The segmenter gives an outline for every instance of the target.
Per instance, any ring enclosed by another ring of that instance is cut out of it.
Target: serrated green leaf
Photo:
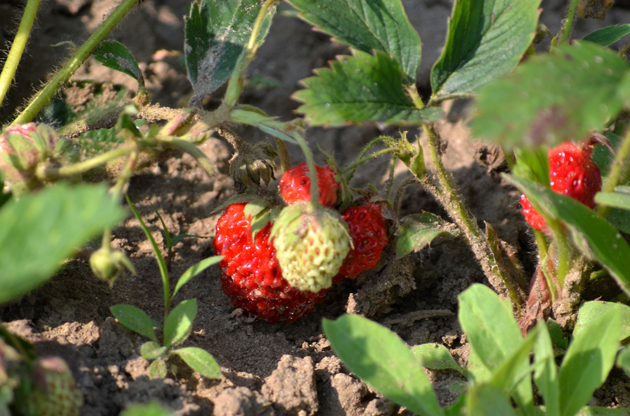
[[[563,360],[559,373],[560,389],[560,415],[565,416],[571,416],[577,413],[591,398],[594,391],[604,383],[614,363],[616,353],[620,345],[619,341],[621,329],[621,312],[619,308],[613,307],[594,319],[589,326],[575,336]]]
[[[540,0],[461,0],[455,2],[449,24],[446,43],[440,59],[435,63],[431,73],[431,83],[433,91],[432,101],[437,102],[460,95],[471,94],[483,85],[514,69],[533,40],[538,20]]]
[[[615,25],[602,28],[595,31],[589,34],[582,40],[592,42],[603,46],[608,46],[618,41],[623,37],[630,34],[630,24],[626,24],[622,25]]]
[[[457,371],[463,375],[465,375],[465,371],[456,363],[449,351],[446,347],[440,344],[432,343],[427,344],[415,345],[411,350],[423,367],[434,370],[438,370],[451,369]]]
[[[331,62],[331,67],[317,70],[317,76],[307,78],[302,81],[306,89],[297,91],[294,95],[295,99],[303,103],[296,111],[305,115],[310,125],[342,126],[352,123],[381,123],[387,125],[416,125],[439,119],[442,113],[438,108],[417,109],[403,89],[403,76],[397,61],[379,50],[374,55],[353,49],[353,56],[341,56],[335,61]]]
[[[152,323],[150,319],[144,311],[132,305],[119,304],[110,307],[110,310],[116,319],[123,325],[129,329],[149,338],[157,343],[157,337],[154,331]]]
[[[550,189],[527,179],[509,175],[502,175],[528,197],[530,201],[538,206],[549,216],[559,219],[571,228],[577,242],[581,242],[579,249],[588,251],[586,254],[601,263],[610,273],[624,291],[630,295],[630,248],[619,232],[609,223],[587,207],[569,197],[554,192]]]
[[[157,402],[149,402],[151,403],[139,404],[133,404],[126,408],[119,416],[173,416],[173,413],[165,408]]]
[[[458,316],[460,324],[473,348],[485,366],[492,371],[500,366],[502,362],[514,352],[521,344],[522,337],[520,329],[514,317],[509,304],[501,301],[496,293],[487,287],[480,284],[475,284],[459,295],[459,309]],[[527,379],[523,379],[517,386],[514,392],[514,397],[521,408],[529,415],[533,402],[533,396],[531,382]],[[528,360],[524,360],[515,368],[520,374],[528,365]]]
[[[95,59],[102,64],[107,67],[126,74],[137,80],[140,86],[144,86],[144,78],[134,56],[121,42],[104,40],[100,43],[93,53]]]
[[[401,219],[398,231],[399,239],[397,245],[397,255],[399,259],[414,251],[419,251],[429,244],[433,239],[442,234],[448,234],[454,237],[459,235],[459,231],[455,229],[447,229],[450,224],[435,214],[427,212],[409,215]]]
[[[540,320],[537,326],[539,331],[539,335],[534,345],[534,363],[535,367],[534,378],[535,383],[543,397],[547,416],[560,416],[559,399],[559,388],[558,371],[555,360],[555,355],[549,331],[547,326]]]
[[[151,363],[147,371],[149,379],[161,379],[166,378],[168,372],[167,368],[166,363],[163,359],[159,358],[152,362]]]
[[[197,304],[196,299],[188,299],[180,303],[171,311],[166,319],[164,327],[164,345],[169,348],[183,342],[190,334],[192,330],[192,325],[197,313]]]
[[[621,82],[628,69],[628,64],[613,51],[588,42],[581,42],[573,46],[564,45],[554,48],[553,53],[537,55],[518,67],[510,76],[499,79],[479,90],[476,117],[470,124],[475,137],[502,143],[505,148],[524,147],[546,144],[551,148],[563,141],[582,139],[588,132],[601,130],[609,120],[615,117],[622,108],[624,96],[630,96],[621,89]]]
[[[420,414],[433,416],[443,414],[427,377],[419,362],[410,350],[398,336],[380,325],[365,318],[354,315],[344,315],[333,321],[323,319],[323,325],[326,336],[329,340],[335,352],[349,369],[373,388],[395,402],[406,407],[411,411]]]
[[[221,261],[224,256],[214,256],[205,259],[188,268],[182,275],[179,279],[173,292],[172,297],[173,299],[180,289],[193,278],[209,267]]]
[[[466,402],[467,414],[478,416],[515,416],[516,414],[511,403],[508,395],[502,390],[492,384],[476,384],[466,396]]]
[[[158,343],[154,341],[150,341],[145,343],[141,346],[140,353],[141,351],[141,356],[147,360],[153,360],[164,355],[168,349],[164,346],[162,346]]]
[[[191,367],[195,371],[196,371],[204,377],[214,379],[220,379],[222,376],[219,365],[211,354],[200,348],[190,347],[174,350],[171,352],[181,357],[183,361]]]
[[[19,200],[12,199],[5,203],[0,211],[0,290],[0,304],[27,293],[48,280],[60,266],[60,262],[72,255],[83,244],[89,239],[95,237],[107,227],[113,226],[125,217],[124,211],[108,193],[105,184],[93,185],[84,184],[72,186],[62,182],[39,192],[24,195]]]
[[[600,316],[605,312],[612,308],[619,308],[621,313],[621,322],[622,326],[619,341],[621,342],[630,337],[630,307],[626,305],[612,302],[596,301],[590,301],[584,303],[581,307],[573,333],[573,337],[578,336],[583,331],[587,329],[596,318]]]
[[[310,0],[289,0],[301,12],[300,17],[314,25],[320,30],[331,35],[338,41],[346,44],[355,49],[371,54],[373,50],[379,50],[394,57],[412,83],[416,80],[421,58],[421,42],[418,34],[410,23],[400,0],[342,0],[332,1]]]
[[[185,19],[185,45],[184,49],[188,76],[193,86],[194,93],[190,103],[198,102],[213,92],[225,82],[231,75],[241,54],[249,40],[255,20],[261,10],[262,2],[258,0],[196,0],[191,6],[189,14]],[[269,29],[274,12],[267,14],[262,24],[257,41],[261,42],[265,37]]]

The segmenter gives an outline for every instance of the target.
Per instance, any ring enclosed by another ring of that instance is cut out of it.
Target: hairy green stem
[[[136,150],[123,146],[102,154],[91,159],[86,160],[82,162],[67,166],[64,166],[59,168],[45,167],[42,172],[38,172],[38,176],[42,179],[50,179],[67,177],[86,172],[90,170],[98,167],[110,161],[120,157],[128,155]]]
[[[570,34],[571,33],[576,12],[578,0],[570,0],[569,6],[567,12],[564,25],[562,29],[561,36],[558,45],[560,45],[568,42]]]
[[[543,233],[540,231],[532,228],[534,234],[538,249],[539,257],[539,266],[541,269],[551,295],[552,301],[556,300],[558,296],[557,289],[556,291],[557,286],[554,281],[547,266],[548,256],[548,247],[547,240]]]
[[[357,159],[361,159],[367,152],[369,149],[384,139],[385,136],[380,136],[372,140],[365,146],[364,147],[358,156]],[[349,171],[348,175],[346,177],[346,183],[350,182],[355,172],[356,168],[356,167],[352,169],[346,168],[343,172]]]
[[[566,232],[560,221],[549,218],[545,218],[546,223],[553,233],[556,245],[557,254],[556,261],[556,271],[559,287],[562,288],[564,283],[565,278],[571,268],[571,262],[572,258],[571,253],[571,249],[567,240]]]
[[[40,0],[28,0],[19,27],[0,75],[0,108],[14,78],[16,71],[29,38],[36,15],[40,4]]]
[[[627,128],[621,146],[618,148],[612,164],[610,170],[608,177],[602,187],[602,192],[614,192],[615,187],[619,184],[625,184],[628,180],[630,176],[630,128]],[[601,216],[606,217],[610,208],[606,206],[598,206],[597,211]]]
[[[267,14],[272,7],[281,0],[265,0],[256,19],[247,45],[239,58],[230,78],[224,98],[223,103],[232,109],[235,106],[242,92],[244,85],[244,75],[249,65],[254,58],[257,50],[260,45],[258,38],[262,25]]]
[[[363,158],[360,158],[339,173],[344,174],[348,171],[352,169],[352,174],[356,168],[362,164],[370,160],[378,157],[385,154],[392,153],[396,151],[395,149],[388,148],[371,154]],[[349,174],[348,183],[351,178]]]
[[[43,90],[36,95],[22,113],[21,112],[11,125],[16,125],[26,123],[33,120],[42,109],[47,105],[49,101],[83,63],[98,45],[114,28],[132,8],[140,0],[123,0],[81,47],[76,52],[46,86]]]
[[[431,123],[423,126],[424,131],[428,138],[429,148],[429,154],[435,168],[440,187],[442,188],[440,193],[434,196],[439,200],[450,216],[457,224],[467,238],[472,250],[491,284],[497,288],[498,280],[507,288],[516,307],[519,308],[523,301],[515,290],[507,274],[502,270],[498,260],[483,233],[477,224],[474,216],[470,213],[460,197],[449,173],[443,163],[439,152],[440,146],[440,140],[435,125]],[[431,188],[427,189],[431,193]]]
[[[134,167],[135,167],[138,156],[138,150],[133,150],[129,155],[128,160],[115,185],[110,189],[110,193],[117,199],[122,199],[122,195],[126,192],[126,188],[133,174]]]

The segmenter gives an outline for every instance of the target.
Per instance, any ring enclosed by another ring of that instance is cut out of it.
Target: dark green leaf
[[[122,324],[128,328],[157,342],[157,338],[155,334],[151,320],[143,310],[131,305],[120,304],[110,307],[110,310],[116,319]]]
[[[539,330],[539,335],[534,346],[534,363],[535,367],[534,378],[535,383],[543,397],[547,416],[560,416],[558,370],[556,365],[555,356],[550,334],[547,326],[540,320],[538,324]]]
[[[49,279],[60,266],[60,262],[72,255],[83,244],[90,238],[94,238],[106,227],[112,226],[125,218],[124,211],[108,193],[105,185],[83,185],[70,186],[65,183],[59,183],[39,192],[25,195],[18,199],[10,199],[0,210],[0,285],[0,304],[27,293]]]
[[[492,371],[498,368],[503,362],[508,357],[521,346],[522,340],[521,332],[508,303],[502,302],[496,293],[487,287],[479,284],[475,284],[459,295],[459,311],[458,315],[460,323],[471,345],[485,366]],[[524,410],[529,409],[533,402],[533,396],[531,384],[527,378],[520,382],[514,392],[516,401]],[[520,374],[528,365],[528,361],[524,360],[517,366],[516,371]]]
[[[188,76],[193,86],[194,93],[190,103],[196,103],[213,92],[225,82],[231,75],[244,48],[249,41],[254,23],[261,9],[262,2],[258,0],[196,0],[191,6],[189,16],[185,18],[185,43],[184,47]],[[264,19],[257,41],[261,42],[265,37],[271,24],[273,13],[269,13]]]
[[[504,391],[497,387],[489,384],[477,384],[471,389],[466,398],[466,402],[467,414],[478,416],[515,416],[516,414],[508,396]]]
[[[159,358],[152,362],[151,363],[147,371],[148,373],[149,379],[161,379],[166,378],[168,372],[167,368],[166,363],[163,359]]]
[[[515,153],[517,157],[516,164],[513,170],[514,175],[526,178],[535,181],[544,185],[549,185],[550,181],[548,149],[544,146],[539,146],[534,148],[520,148],[516,149]]]
[[[437,215],[427,212],[416,214],[412,214],[402,218],[400,222],[400,226],[397,232],[399,236],[397,247],[397,257],[401,258],[413,251],[417,251],[421,250],[440,234],[448,234],[454,237],[459,235],[459,231],[451,224],[445,221]]]
[[[172,353],[178,355],[195,371],[196,371],[204,377],[215,379],[220,379],[222,376],[219,366],[214,358],[206,351],[200,348],[192,347],[186,347],[188,348],[183,348],[172,351]]]
[[[622,25],[617,25],[605,27],[597,30],[587,35],[583,40],[591,42],[598,44],[602,46],[608,46],[618,41],[623,37],[630,33],[630,24],[626,24]]]
[[[395,402],[406,407],[413,412],[425,415],[439,415],[443,414],[430,384],[419,362],[410,350],[398,336],[380,325],[365,318],[354,315],[343,315],[335,321],[323,320],[324,331],[335,352],[349,369],[373,388]]]
[[[512,183],[534,203],[542,209],[546,215],[562,220],[573,232],[574,239],[582,251],[602,264],[610,273],[625,292],[630,294],[630,248],[619,232],[609,223],[587,207],[569,197],[554,192],[549,188],[526,179],[508,175],[503,176]]]
[[[93,53],[95,59],[107,67],[126,74],[137,80],[140,86],[144,86],[144,78],[133,54],[122,44],[116,41],[109,41],[105,40],[100,43]]]
[[[566,350],[568,346],[568,339],[564,336],[562,328],[555,320],[549,318],[547,321],[547,326],[553,345],[563,350]]]
[[[446,347],[440,344],[432,343],[427,344],[423,344],[412,347],[412,351],[418,359],[423,367],[435,370],[451,369],[459,372],[465,376],[465,371],[457,364]]]
[[[573,333],[573,337],[577,337],[581,332],[585,330],[591,325],[593,321],[611,308],[619,308],[621,313],[621,319],[622,327],[619,341],[621,342],[630,337],[630,306],[618,303],[599,301],[590,301],[584,303],[580,308],[578,318]]]
[[[554,53],[537,55],[518,67],[510,76],[497,80],[479,90],[477,116],[471,123],[473,136],[502,143],[506,148],[523,147],[545,144],[551,147],[563,141],[579,139],[591,131],[601,130],[622,109],[624,93],[621,89],[621,82],[629,65],[613,51],[588,42],[582,42],[573,46],[562,45],[554,49]]]
[[[178,281],[174,290],[172,297],[174,298],[175,296],[182,287],[194,277],[209,267],[219,262],[223,259],[223,256],[212,256],[214,257],[207,258],[197,263],[186,270],[182,275]]]
[[[411,82],[415,82],[419,67],[421,56],[421,44],[420,37],[410,23],[400,0],[342,0],[332,1],[310,0],[289,0],[300,12],[300,17],[314,25],[320,30],[332,35],[337,41],[344,43],[355,49],[368,53],[377,50],[387,53],[396,59]]]
[[[150,341],[143,344],[140,351],[143,358],[150,361],[158,358],[163,356],[166,352],[167,348],[154,341]]]
[[[575,336],[563,360],[559,375],[560,387],[560,410],[562,416],[571,416],[575,414],[591,399],[593,392],[603,384],[614,363],[616,353],[620,345],[619,341],[621,329],[621,312],[619,308],[613,307],[594,319],[591,324]]]
[[[610,166],[614,159],[614,155],[607,145],[599,144],[599,143],[594,146],[592,154],[592,158],[594,162],[599,168],[601,172],[602,176],[607,176],[610,170]],[[616,152],[622,142],[622,138],[614,133],[609,131],[605,135]]]
[[[376,50],[375,55],[355,50],[352,56],[341,56],[335,61],[331,62],[332,69],[325,68],[317,70],[317,76],[306,78],[302,82],[307,89],[297,91],[293,97],[304,104],[298,108],[297,112],[305,114],[308,121],[311,125],[343,126],[349,124],[373,122],[389,125],[415,125],[438,119],[442,114],[441,110],[434,108],[418,109],[404,91],[402,75],[399,65],[395,60],[382,52]]]
[[[151,403],[139,404],[133,404],[126,408],[119,416],[173,416],[173,413],[165,408],[157,402],[149,402]]]
[[[439,101],[460,95],[474,93],[477,88],[510,71],[516,66],[533,40],[538,20],[540,0],[501,1],[491,0],[461,0],[455,2],[449,24],[446,43],[440,58],[434,65],[431,75],[431,83],[433,91],[432,101]]]
[[[164,330],[164,343],[166,347],[171,347],[181,343],[188,337],[192,329],[192,325],[197,313],[197,304],[196,299],[190,299],[182,302],[171,311],[166,319]]]

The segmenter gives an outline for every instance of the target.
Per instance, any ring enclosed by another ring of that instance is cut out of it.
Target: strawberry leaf
[[[124,211],[108,193],[105,185],[83,185],[70,186],[64,182],[38,192],[25,195],[18,200],[13,198],[5,203],[0,211],[0,290],[0,304],[27,293],[49,279],[60,266],[60,262],[72,255],[76,250],[90,238],[96,237],[104,228],[113,226],[125,217]]]
[[[314,25],[320,30],[331,35],[338,41],[363,52],[370,53],[374,50],[382,51],[392,56],[399,64],[405,74],[411,82],[415,82],[421,60],[421,42],[418,34],[410,23],[400,0],[342,0],[332,1],[310,0],[289,0],[301,12],[300,17]]]
[[[191,99],[191,106],[196,103],[200,103],[202,99],[212,93],[230,77],[243,50],[249,40],[254,22],[262,6],[262,2],[258,0],[196,0],[191,6],[189,16],[185,18],[185,53],[188,76],[193,86],[194,93]],[[271,24],[273,13],[269,13],[264,20],[257,40],[262,41],[265,37]]]
[[[94,51],[94,58],[103,65],[107,67],[126,74],[137,80],[140,86],[144,86],[144,78],[133,54],[122,44],[116,41],[102,41]]]
[[[323,325],[326,336],[330,341],[334,351],[348,368],[373,388],[395,402],[406,407],[411,411],[422,415],[435,416],[444,414],[438,403],[429,381],[420,364],[411,351],[397,335],[384,327],[363,317],[345,314],[334,321],[323,319]]]
[[[409,215],[401,219],[401,223],[397,232],[400,237],[397,244],[397,257],[401,258],[413,251],[419,251],[431,243],[431,241],[441,234],[448,234],[454,237],[459,235],[459,231],[453,228],[452,225],[436,215],[428,212]]]
[[[587,35],[583,40],[591,42],[598,44],[602,46],[608,46],[618,41],[623,37],[630,34],[630,24],[626,24],[622,25],[617,25],[605,27],[597,30]]]
[[[432,102],[437,102],[475,92],[479,87],[512,70],[517,65],[533,39],[538,19],[540,0],[522,0],[516,1],[498,0],[461,0],[455,2],[449,24],[446,43],[440,59],[435,63],[431,73],[431,83],[433,90]]]
[[[628,69],[628,64],[613,51],[588,42],[581,42],[574,46],[563,45],[555,48],[553,53],[536,56],[518,67],[510,76],[497,80],[481,89],[478,95],[477,117],[471,122],[473,136],[502,143],[506,148],[533,146],[544,144],[552,147],[564,141],[580,139],[591,131],[600,130],[623,109],[623,97],[630,97],[630,93],[624,91],[624,84],[630,92],[630,82],[621,83]]]
[[[361,123],[374,122],[389,125],[416,125],[435,120],[441,116],[441,110],[434,108],[418,109],[403,89],[403,75],[397,62],[383,52],[376,51],[374,55],[354,50],[352,56],[340,56],[338,60],[331,63],[332,68],[318,69],[315,77],[306,78],[301,82],[308,88],[296,92],[293,97],[304,104],[296,110],[306,115],[308,122],[312,125],[343,126],[350,123]]]

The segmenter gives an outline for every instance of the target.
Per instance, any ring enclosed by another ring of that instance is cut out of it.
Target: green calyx
[[[313,292],[328,288],[332,285],[332,279],[338,272],[352,245],[352,240],[349,234],[347,225],[337,212],[320,206],[314,206],[309,203],[302,203],[289,206],[283,209],[276,220],[271,234],[283,277],[292,287]]]

